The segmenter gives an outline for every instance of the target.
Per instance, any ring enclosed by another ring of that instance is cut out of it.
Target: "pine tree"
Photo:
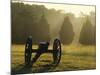
[[[63,24],[60,31],[60,38],[62,43],[64,44],[68,44],[72,43],[74,35],[74,33],[73,29],[72,24],[68,16],[66,17],[65,18]]]
[[[35,29],[33,33],[34,33],[33,36],[34,43],[37,43],[43,41],[50,41],[50,31],[49,33],[50,29],[49,31],[49,25],[45,17],[45,15],[42,15],[40,20],[37,25],[36,25],[34,29]]]
[[[79,42],[82,44],[89,45],[89,44],[93,44],[94,42],[94,38],[95,40],[94,35],[95,37],[94,33],[95,29],[94,31],[93,26],[89,20],[87,19],[85,23],[84,23],[81,31],[80,34]]]

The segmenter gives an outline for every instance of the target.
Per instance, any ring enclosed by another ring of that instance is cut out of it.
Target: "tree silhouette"
[[[49,25],[45,18],[45,16],[43,14],[45,13],[46,9],[43,5],[30,5],[22,3],[12,3],[11,8],[12,8],[11,12],[12,14],[11,13],[12,20],[12,24],[11,22],[12,26],[12,29],[11,27],[12,33],[12,43],[20,44],[24,44],[28,36],[31,36],[29,35],[33,36],[33,43],[36,43],[40,41],[41,39],[41,41],[45,41],[46,39],[46,41],[50,40],[49,35],[50,37],[49,32]]]
[[[81,31],[80,34],[79,42],[82,44],[86,45],[90,45],[95,43],[95,27],[93,27],[93,26],[89,20],[87,19],[85,23],[84,23]]]
[[[34,28],[33,36],[33,40],[35,44],[36,43],[43,41],[50,41],[50,31],[49,33],[50,29],[49,31],[49,25],[46,19],[44,14],[42,15],[40,20]]]
[[[93,26],[93,44],[96,45],[96,26]]]
[[[64,44],[68,44],[72,43],[74,35],[74,33],[73,29],[72,24],[68,16],[66,16],[64,20],[63,24],[60,31],[60,38],[62,43]]]

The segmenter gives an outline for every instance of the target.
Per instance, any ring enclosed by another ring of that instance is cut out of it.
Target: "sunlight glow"
[[[40,2],[36,2],[32,1],[34,2],[30,1],[32,2],[28,1],[19,1],[23,3],[32,5],[33,4],[39,5],[43,5],[47,8],[49,9],[62,10],[64,14],[65,13],[72,13],[77,17],[81,15],[81,13],[88,15],[89,15],[90,12],[95,12],[95,6],[93,5],[94,6],[90,5],[91,6],[87,5],[78,5],[74,4],[76,5],[72,4],[65,4],[51,3],[46,3]]]

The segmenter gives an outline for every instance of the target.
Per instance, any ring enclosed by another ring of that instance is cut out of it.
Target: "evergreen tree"
[[[95,29],[89,20],[87,19],[85,23],[84,23],[81,31],[80,34],[79,42],[82,44],[88,45],[93,44],[94,44],[95,40],[95,31],[94,33]]]
[[[68,44],[72,43],[74,37],[74,33],[73,29],[72,24],[68,16],[66,16],[64,20],[63,24],[60,31],[60,38],[62,43],[64,44]]]
[[[96,45],[96,26],[93,26],[93,44]]]
[[[34,28],[33,36],[33,40],[34,42],[32,43],[37,43],[43,41],[50,41],[50,31],[49,33],[50,29],[49,31],[49,25],[45,17],[45,15],[42,15],[40,20]]]
[[[49,35],[50,37],[49,32],[49,25],[45,18],[45,16],[43,15],[46,11],[46,8],[44,6],[40,5],[30,5],[22,3],[12,3],[11,8],[12,8],[11,12],[13,13],[11,14],[12,20],[12,29],[11,27],[12,33],[12,43],[20,44],[24,44],[26,41],[27,37],[31,35],[32,37],[33,35],[33,43],[37,43],[41,41],[45,41],[46,39],[46,41],[50,40]]]

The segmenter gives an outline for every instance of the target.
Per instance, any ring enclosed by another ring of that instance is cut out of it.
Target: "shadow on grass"
[[[17,67],[12,69],[11,71],[11,75],[21,74],[30,73],[32,72],[32,68],[31,67],[27,67],[24,65],[20,65],[22,64],[18,65]]]
[[[40,65],[39,64],[39,68],[34,70],[33,69],[33,73],[39,73],[48,72],[52,72],[57,66],[57,64],[51,63],[52,64]]]
[[[37,66],[34,66],[34,63],[32,67],[28,67],[24,65],[21,65],[21,64],[16,67],[17,68],[12,69],[11,74],[11,75],[22,74],[36,73],[50,72],[51,71],[56,68],[58,64],[51,63],[47,64],[43,65],[43,63],[41,66],[41,64]]]

